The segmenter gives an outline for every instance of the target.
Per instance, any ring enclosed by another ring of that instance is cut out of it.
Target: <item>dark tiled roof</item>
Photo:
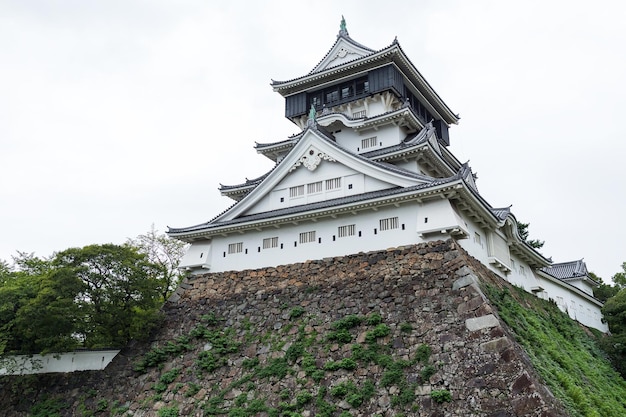
[[[344,62],[340,65],[342,65],[358,61],[362,59],[367,58],[380,52],[384,51],[397,44],[397,41],[388,46],[379,50],[374,50],[370,48],[364,46],[358,43],[353,40],[348,36],[340,36],[325,55],[314,67],[314,70],[322,62],[323,62],[339,40],[342,37],[347,40],[351,43],[355,45],[365,49],[371,52],[370,54],[359,57],[349,61]],[[315,72],[312,69],[308,74],[291,79],[282,81],[272,80],[271,86],[278,86],[282,84],[290,83],[297,80],[306,78],[314,74],[323,72],[327,70]]]
[[[575,261],[551,264],[551,267],[542,268],[541,270],[546,273],[556,278],[564,280],[568,279],[577,278],[588,277],[588,271],[585,263],[582,259]]]
[[[253,185],[255,186],[262,182],[262,180],[266,178],[276,167],[276,166],[271,169],[271,170],[259,177],[254,179],[247,179],[247,177],[244,183],[233,185],[226,185],[220,184],[220,188],[218,188],[222,191],[239,188],[244,187],[248,187]]]
[[[355,41],[349,36],[347,32],[342,32],[340,31],[335,42],[321,60],[314,66],[313,70],[310,71],[308,75],[314,74],[314,69],[318,67],[328,56],[338,42],[342,39],[346,40],[349,43],[359,48],[364,49],[372,53],[378,52]],[[350,62],[352,61],[347,61]]]
[[[509,207],[501,208],[494,208],[491,210],[496,217],[500,220],[504,220],[511,212],[510,208],[512,207],[510,205]]]

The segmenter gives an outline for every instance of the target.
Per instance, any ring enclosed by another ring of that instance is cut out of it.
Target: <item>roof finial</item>
[[[340,27],[339,36],[348,36],[348,33],[345,19],[343,15],[342,16]]]

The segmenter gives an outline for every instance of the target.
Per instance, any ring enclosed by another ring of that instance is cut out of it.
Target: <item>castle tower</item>
[[[449,150],[449,128],[460,120],[439,96],[409,59],[396,39],[388,46],[375,51],[350,38],[343,18],[338,35],[328,52],[308,74],[285,81],[271,81],[272,88],[285,98],[285,116],[300,128],[300,133],[280,141],[255,144],[256,151],[275,162],[275,166],[261,177],[233,185],[220,185],[221,194],[235,200],[234,205],[211,220],[194,226],[168,229],[169,236],[192,244],[181,265],[192,274],[259,268],[453,238],[468,252],[501,277],[544,298],[548,298],[546,276],[534,272],[550,266],[551,261],[532,248],[518,233],[517,222],[509,208],[493,208],[480,194],[470,167],[460,162]]]

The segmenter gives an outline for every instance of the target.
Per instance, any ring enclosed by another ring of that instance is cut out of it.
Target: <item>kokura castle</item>
[[[594,298],[592,290],[598,283],[591,279],[582,260],[555,264],[531,247],[519,234],[516,220],[509,207],[494,208],[480,195],[472,169],[449,151],[449,127],[460,120],[412,63],[397,40],[379,50],[371,49],[350,38],[343,18],[337,38],[328,52],[308,74],[285,81],[271,81],[272,88],[285,98],[285,116],[302,131],[281,141],[255,144],[256,151],[275,162],[275,166],[261,177],[233,185],[220,185],[221,194],[236,201],[231,207],[208,222],[181,228],[169,228],[168,235],[191,244],[180,266],[194,274],[258,268],[377,250],[443,239],[453,239],[470,254],[504,279],[541,298],[553,300],[573,318],[588,326],[608,331],[601,319],[601,302]]]

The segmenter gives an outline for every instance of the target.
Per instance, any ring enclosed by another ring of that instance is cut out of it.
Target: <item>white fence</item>
[[[8,356],[0,359],[0,375],[20,375],[29,374],[52,373],[58,372],[65,373],[77,371],[96,370],[103,370],[113,359],[120,351],[118,350],[104,350],[100,351],[80,351],[41,355],[22,355]]]

